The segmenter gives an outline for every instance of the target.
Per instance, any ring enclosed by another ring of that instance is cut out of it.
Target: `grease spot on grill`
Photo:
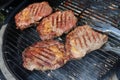
[[[73,76],[69,76],[70,80],[76,80]]]
[[[46,74],[50,77],[51,77],[51,74],[50,73]]]
[[[109,66],[105,64],[104,66],[107,67]]]

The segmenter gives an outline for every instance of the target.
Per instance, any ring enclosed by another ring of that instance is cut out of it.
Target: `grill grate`
[[[60,68],[56,70],[43,72],[41,71],[32,71],[32,72],[27,70],[22,67],[22,54],[21,54],[24,49],[33,43],[40,40],[40,39],[36,31],[36,26],[34,26],[23,31],[17,30],[14,28],[16,27],[13,18],[9,23],[6,29],[4,36],[3,48],[3,52],[6,63],[8,66],[10,70],[16,77],[17,78],[21,80],[103,80],[104,76],[112,69],[116,66],[118,61],[120,60],[119,58],[120,57],[115,54],[111,52],[106,52],[102,49],[97,50],[92,52],[89,54],[88,54],[83,58],[79,60],[73,60],[68,62],[67,64]],[[93,18],[107,22],[115,26],[116,28],[120,17],[118,13],[120,13],[120,11],[117,6],[119,5],[116,3],[120,3],[120,1],[118,0],[109,0],[112,1],[108,3],[108,0],[100,0],[96,1],[93,0],[92,2],[88,0],[65,0],[57,7],[53,7],[57,10],[65,10],[69,9],[74,11],[76,16],[79,18],[79,25],[85,22],[89,21]],[[109,42],[113,45],[120,45],[120,44],[114,37],[114,40],[112,37],[109,38]],[[118,17],[113,18],[115,14]],[[108,11],[105,10],[107,9]],[[109,15],[108,13],[109,10]],[[114,7],[114,11],[113,9]],[[104,15],[103,13],[104,11]]]
[[[92,3],[92,5],[84,11],[85,12],[81,15],[79,16],[82,17],[84,19],[93,19],[93,18],[104,21],[105,22],[109,23],[116,27],[117,27],[120,21],[120,14],[119,16],[120,10],[119,8],[120,4],[119,6],[120,2],[111,0],[100,0],[100,1]],[[120,30],[120,27],[119,28]]]

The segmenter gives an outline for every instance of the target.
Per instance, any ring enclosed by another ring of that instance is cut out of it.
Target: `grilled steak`
[[[50,41],[43,41],[34,43],[33,45],[28,47],[24,50],[22,55],[23,57],[23,65],[26,69],[31,70],[31,71],[35,69],[36,70],[43,70],[41,71],[49,70],[53,70],[58,68],[64,65],[69,58],[69,56],[68,58],[65,54],[64,46],[63,44],[58,42],[59,41],[52,40],[48,40]]]
[[[62,11],[64,12],[58,11],[43,19],[42,22],[38,25],[37,30],[42,40],[51,39],[55,37],[61,36],[63,33],[67,33],[69,31],[74,27],[75,27],[77,20],[77,19],[74,15],[74,13],[70,10],[66,10],[68,11]]]
[[[105,35],[101,33],[95,31],[87,25],[83,25],[85,26],[80,26],[76,28],[71,32],[67,35],[66,40],[65,49],[66,47],[67,54],[68,52],[71,56],[69,57],[74,58],[80,58],[86,55],[86,53],[87,53],[100,48],[108,39],[109,38]]]
[[[30,5],[24,9],[15,16],[15,21],[17,28],[17,29],[21,29],[22,30],[26,28],[30,27],[31,24],[35,23],[35,22],[40,20],[42,18],[46,16],[47,16],[52,13],[52,9],[49,5],[48,2],[42,2],[40,3],[34,3]]]

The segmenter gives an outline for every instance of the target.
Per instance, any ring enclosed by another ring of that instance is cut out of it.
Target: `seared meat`
[[[15,21],[17,28],[17,29],[21,29],[22,30],[26,28],[30,27],[31,24],[35,23],[35,22],[40,20],[42,18],[46,16],[47,16],[52,13],[52,9],[49,5],[48,2],[42,2],[40,3],[34,3],[30,5],[24,9],[15,16]]]
[[[107,42],[108,38],[106,35],[95,31],[87,25],[83,25],[85,26],[80,26],[78,27],[67,35],[66,40],[65,49],[66,47],[67,54],[68,52],[71,56],[69,57],[74,58],[80,58],[86,55],[86,53],[87,53],[100,48],[103,44]]]
[[[69,57],[66,56],[64,46],[63,44],[58,42],[58,41],[53,40],[49,40],[47,41],[43,41],[34,43],[33,45],[28,47],[24,50],[22,55],[23,57],[23,65],[26,69],[31,70],[31,71],[35,69],[36,70],[43,70],[41,71],[49,70],[53,70],[58,68],[62,66],[66,63],[67,60],[68,62]]]
[[[66,10],[68,11],[62,11],[64,12],[58,11],[43,19],[42,22],[38,25],[37,30],[42,40],[51,39],[55,37],[61,36],[63,33],[67,33],[69,31],[74,27],[75,27],[77,20],[77,19],[74,15],[74,13],[70,10]]]

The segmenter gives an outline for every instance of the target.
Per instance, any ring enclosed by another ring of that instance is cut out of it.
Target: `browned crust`
[[[85,36],[87,36],[87,38],[89,41],[90,42],[95,42],[99,39],[100,41],[102,37],[103,44],[104,43],[106,43],[108,39],[108,36],[99,32],[93,30],[90,26],[86,25],[82,26],[79,26],[69,33],[66,37],[66,41],[65,45],[66,53],[69,54],[70,54],[71,59],[75,59],[74,58],[72,54],[75,54],[71,52],[71,47],[72,47],[70,43],[71,40],[74,40],[79,39],[79,42],[82,50],[82,47],[83,49],[89,47],[89,44],[85,43],[87,42]],[[81,42],[80,38],[81,40],[81,37],[84,41],[84,46],[86,47],[83,47],[83,45]],[[83,35],[79,36],[78,35],[77,33],[81,33],[79,32],[83,32]],[[91,50],[87,50],[89,51],[86,51],[86,53],[91,52]],[[91,37],[93,37],[93,41],[92,38]],[[90,35],[91,34],[93,35]]]
[[[45,71],[46,70],[53,70],[58,68],[64,65],[69,59],[70,58],[66,55],[64,45],[61,43],[57,41],[53,40],[49,40],[45,41],[37,42],[30,46],[25,49],[22,54],[23,58],[23,65],[26,69],[31,70],[35,70],[33,69]],[[30,68],[30,66],[32,66],[34,66],[33,65],[38,67]],[[56,51],[57,49],[57,53]],[[31,64],[32,62],[32,65]]]
[[[60,36],[64,33],[67,33],[68,32],[76,26],[77,19],[74,15],[74,14],[71,10],[68,10],[64,11],[58,11],[43,19],[39,25],[37,27],[37,31],[39,34],[41,39],[43,40],[52,39],[56,37]]]
[[[39,3],[34,3],[29,5],[21,11],[15,15],[15,17],[16,29],[24,30],[25,29],[29,27],[32,27],[30,26],[44,17],[47,16],[52,13],[52,9],[49,5],[48,2],[44,1]],[[45,11],[46,10],[48,11]]]

